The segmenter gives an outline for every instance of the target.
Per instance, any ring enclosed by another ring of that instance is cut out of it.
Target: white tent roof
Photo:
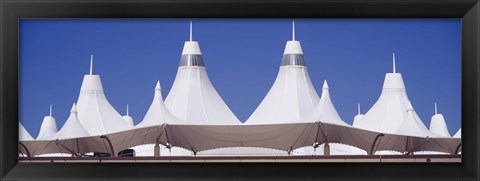
[[[327,82],[325,79],[324,84],[322,90],[322,94],[319,102],[314,111],[310,114],[303,120],[299,120],[302,121],[311,122],[315,122],[319,121],[323,123],[327,123],[346,126],[350,126],[341,119],[332,102],[330,96],[329,91],[329,87]]]
[[[132,128],[113,107],[106,98],[104,94],[103,88],[100,77],[101,76],[92,74],[93,55],[91,61],[90,74],[84,76],[79,96],[77,102],[78,119],[79,119],[81,124],[86,128],[90,135],[100,135],[126,130]]]
[[[461,138],[461,127],[457,132],[458,133],[454,133],[456,134],[452,137],[457,138]]]
[[[222,99],[210,81],[205,67],[198,42],[192,40],[190,35],[190,41],[186,41],[185,43],[176,77],[171,89],[166,98],[165,103],[166,106],[171,113],[178,118],[185,121],[189,124],[212,124],[216,125],[239,124],[241,123],[238,119]]]
[[[28,132],[23,125],[19,122],[19,141],[27,141],[34,140],[34,139]]]
[[[129,115],[129,106],[127,103],[126,115],[122,116],[122,117],[129,125],[133,127],[134,126],[134,122],[132,117],[130,116]]]
[[[305,119],[307,115],[314,111],[319,102],[319,97],[310,79],[303,57],[303,52],[299,41],[294,41],[294,34],[292,40],[287,42],[283,56],[281,65],[276,79],[268,93],[253,113],[245,123],[248,124],[265,124],[286,123],[290,123]]]
[[[143,120],[137,125],[134,127],[137,128],[144,127],[157,126],[161,125],[165,123],[172,124],[185,124],[184,121],[180,120],[170,113],[166,107],[163,101],[161,90],[160,82],[158,80],[155,89],[154,97],[152,103],[145,116]]]
[[[52,115],[52,108],[50,104],[50,112],[49,116],[45,116],[42,122],[40,129],[39,134],[36,139],[37,140],[42,140],[47,139],[51,137],[56,134],[58,130],[57,127],[55,118]]]
[[[71,109],[70,114],[62,128],[58,131],[58,133],[54,135],[51,139],[52,140],[58,139],[61,140],[75,138],[79,138],[91,136],[88,132],[80,122],[77,115],[77,111],[75,103],[74,103]]]
[[[412,126],[407,129],[417,129],[424,130],[424,128],[428,130],[418,116],[414,111],[411,112],[412,116],[408,116],[407,111],[410,105],[403,79],[401,74],[396,72],[395,65],[395,54],[393,54],[393,73],[387,73],[384,80],[383,89],[379,98],[375,104],[371,108],[363,117],[361,121],[355,123],[355,126],[364,129],[385,133],[398,134],[398,131],[403,132],[400,128],[401,124]]]
[[[444,118],[442,114],[438,114],[437,111],[437,105],[435,102],[435,115],[432,116],[430,124],[429,130],[434,133],[445,137],[451,137],[451,135],[448,130],[447,125]]]
[[[433,133],[428,130],[428,129],[423,123],[415,112],[410,102],[408,104],[406,118],[403,122],[398,128],[395,132],[395,134],[406,135],[410,136],[425,137],[435,138],[436,137],[443,137],[441,136]]]
[[[357,127],[356,124],[362,120],[364,116],[364,114],[361,114],[360,107],[360,102],[358,105],[358,114],[354,117],[353,124],[351,124],[355,127]]]

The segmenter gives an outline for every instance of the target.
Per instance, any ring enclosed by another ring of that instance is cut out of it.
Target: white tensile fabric
[[[196,156],[288,156],[287,152],[283,150],[272,149],[268,148],[254,147],[226,147],[228,148],[223,148],[213,149],[202,151],[197,153]]]
[[[429,130],[434,133],[445,137],[451,137],[451,135],[448,130],[446,123],[442,114],[436,114],[432,116],[430,125]]]
[[[315,108],[319,101],[319,97],[310,79],[306,66],[297,64],[293,65],[291,64],[281,65],[277,77],[270,90],[253,113],[245,123],[248,124],[266,124],[289,123],[295,122],[304,119],[307,115],[315,110]],[[285,48],[284,56],[304,56],[299,41],[288,41]]]
[[[355,127],[382,133],[399,134],[408,136],[429,137],[437,137],[440,135],[433,134],[428,130],[414,110],[407,95],[407,94],[403,79],[401,74],[396,72],[395,63],[395,54],[393,54],[393,73],[388,73],[386,74],[381,95],[377,101],[363,117],[361,121],[355,123]]]
[[[356,124],[362,120],[364,116],[364,114],[361,114],[360,107],[360,103],[358,103],[358,113],[354,118],[352,125],[355,127],[357,127]]]
[[[437,105],[435,102],[435,115],[432,116],[429,129],[431,132],[445,137],[451,137],[451,135],[448,130],[445,120],[442,114],[438,114],[437,109]]]
[[[408,102],[407,113],[405,119],[401,125],[399,126],[395,132],[395,134],[405,135],[409,136],[424,137],[436,138],[437,137],[446,137],[444,136],[438,135],[428,130],[428,129],[423,123],[415,112],[410,102]]]
[[[101,135],[126,130],[132,128],[113,107],[108,101],[104,94],[102,85],[101,80],[99,75],[91,75],[85,75],[82,84],[80,92],[77,103],[78,119],[79,117],[80,122],[86,129],[90,135]]]
[[[341,119],[332,102],[330,97],[329,88],[327,81],[325,79],[322,90],[322,94],[319,102],[314,111],[306,116],[303,120],[299,121],[306,122],[319,122],[333,124],[345,126],[350,126]]]
[[[42,122],[39,133],[36,139],[37,140],[43,140],[51,137],[55,134],[56,134],[58,130],[57,127],[55,118],[52,115],[52,105],[50,105],[50,112],[49,116],[45,116]]]
[[[25,141],[34,140],[34,139],[25,128],[19,121],[19,141]]]
[[[295,124],[257,125],[169,125],[162,127],[148,127],[143,130],[138,130],[138,134],[142,134],[142,137],[133,136],[126,139],[123,134],[129,132],[135,134],[132,130],[120,133],[116,133],[108,135],[113,141],[117,149],[123,149],[128,145],[130,141],[135,142],[141,140],[144,144],[153,143],[158,140],[163,144],[181,147],[196,152],[218,148],[231,147],[260,147],[276,149],[286,151],[290,151],[296,148],[314,144],[316,140],[321,143],[326,141],[339,142],[360,146],[366,149],[365,145],[375,137],[375,133],[356,129],[350,129],[342,126],[312,123],[297,123]],[[351,137],[340,134],[345,131],[357,136]],[[325,132],[328,132],[328,137],[324,137]],[[368,136],[359,136],[364,134]]]
[[[455,134],[453,137],[456,138],[461,138],[461,127]]]
[[[50,138],[58,132],[55,118],[51,116],[45,116],[42,122],[41,128],[40,129],[39,134],[36,139],[37,140],[44,140]]]
[[[159,155],[160,157],[165,156],[190,156],[194,154],[190,151],[183,148],[177,147],[171,147],[170,149],[163,145],[160,145],[160,151]],[[156,144],[142,144],[144,145],[140,145],[132,147],[131,149],[134,149],[135,151],[136,156],[143,157],[149,157],[154,156],[154,145]],[[189,153],[190,153],[190,155],[186,154]]]
[[[225,125],[239,124],[241,123],[225,103],[211,83],[208,76],[202,60],[201,60],[195,64],[187,64],[179,66],[176,77],[171,89],[166,98],[165,104],[168,109],[173,115],[189,124]],[[186,41],[182,54],[183,58],[188,58],[188,56],[194,56],[201,59],[201,54],[198,42],[194,41]]]
[[[364,129],[386,133],[390,133],[395,134],[400,125],[406,120],[409,101],[403,81],[402,77],[400,73],[387,73],[385,78],[382,92],[378,100],[367,113],[363,116],[362,121],[356,122],[354,126]]]
[[[365,155],[369,154],[366,151],[353,146],[343,144],[339,143],[329,143],[330,147],[330,155]],[[311,146],[304,147],[297,149],[292,153],[295,155],[324,155],[324,152],[325,144],[322,144],[315,148]]]
[[[77,111],[75,103],[74,103],[71,109],[70,114],[70,115],[67,120],[57,134],[56,134],[50,139],[52,140],[57,139],[61,140],[75,138],[79,138],[91,136],[88,132],[80,122],[78,118]]]
[[[159,81],[157,81],[154,92],[154,97],[150,106],[142,121],[137,125],[134,127],[137,128],[156,126],[161,126],[166,123],[167,124],[185,124],[185,121],[183,121],[177,118],[170,112],[168,110],[165,105],[163,101],[161,90],[161,86]]]
[[[365,114],[358,114],[354,117],[353,124],[351,124],[355,127],[358,127],[356,126],[358,123],[359,122],[363,119],[364,115]]]
[[[127,122],[129,126],[133,127],[134,126],[134,122],[132,117],[130,116],[129,115],[129,106],[127,103],[126,115],[122,116],[123,119]]]

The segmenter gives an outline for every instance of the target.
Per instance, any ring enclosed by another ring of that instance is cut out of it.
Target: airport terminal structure
[[[310,78],[300,42],[295,39],[295,24],[292,22],[292,40],[287,41],[276,79],[267,94],[245,123],[241,122],[223,100],[209,80],[199,43],[192,38],[192,25],[190,21],[190,39],[185,42],[175,80],[171,89],[163,101],[161,82],[152,82],[153,97],[152,102],[142,121],[136,126],[128,112],[123,116],[110,104],[104,92],[100,75],[93,72],[94,56],[90,56],[90,71],[83,79],[77,101],[71,107],[70,115],[64,125],[58,129],[50,106],[50,114],[44,118],[40,128],[39,135],[34,139],[19,122],[19,155],[21,161],[41,160],[44,156],[51,160],[70,160],[94,158],[121,161],[127,161],[126,157],[141,160],[171,161],[176,159],[189,157],[191,161],[223,158],[227,157],[236,161],[248,159],[249,156],[263,160],[273,159],[286,161],[290,159],[311,160],[310,156],[314,158],[335,158],[348,155],[352,158],[376,160],[390,156],[400,162],[403,158],[426,160],[420,155],[428,155],[449,161],[454,158],[457,163],[461,158],[461,129],[452,136],[448,131],[444,116],[438,112],[436,102],[434,105],[435,111],[429,127],[425,126],[412,105],[413,100],[409,99],[402,74],[397,72],[395,65],[395,54],[392,55],[392,72],[385,75],[382,91],[374,105],[363,115],[360,111],[360,103],[352,125],[344,122],[338,113],[330,96],[331,87],[325,79],[320,96],[316,91]]]

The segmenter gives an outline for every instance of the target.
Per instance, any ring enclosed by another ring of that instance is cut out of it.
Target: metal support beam
[[[454,154],[459,154],[459,151],[461,147],[462,143],[460,143],[457,147]]]
[[[160,155],[160,149],[161,151],[160,146],[160,138],[162,137],[163,133],[162,131],[157,137],[156,140],[154,148],[154,157],[159,157]]]
[[[116,157],[117,156],[114,149],[112,144],[109,138],[107,137],[109,136],[103,135],[99,137],[106,140],[107,140],[107,141],[109,145],[112,157]]]
[[[324,156],[329,156],[330,154],[330,147],[328,142],[325,142],[324,147]]]
[[[374,154],[376,150],[375,151],[375,146],[377,142],[378,140],[379,142],[379,138],[383,137],[384,135],[385,134],[381,133],[379,134],[375,137],[375,138],[370,150],[369,155],[374,155]]]
[[[19,145],[23,147],[25,149],[27,157],[31,157],[31,155],[28,148],[23,144],[24,143],[19,142]],[[19,152],[21,152],[20,149],[19,147]]]

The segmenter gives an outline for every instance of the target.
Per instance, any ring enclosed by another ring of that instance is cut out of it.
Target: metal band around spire
[[[306,66],[303,55],[301,54],[284,54],[282,58],[281,66],[293,65]]]
[[[205,66],[204,63],[202,56],[203,55],[191,54],[185,54],[187,55],[182,55],[181,58],[180,62],[179,67],[186,66]]]

